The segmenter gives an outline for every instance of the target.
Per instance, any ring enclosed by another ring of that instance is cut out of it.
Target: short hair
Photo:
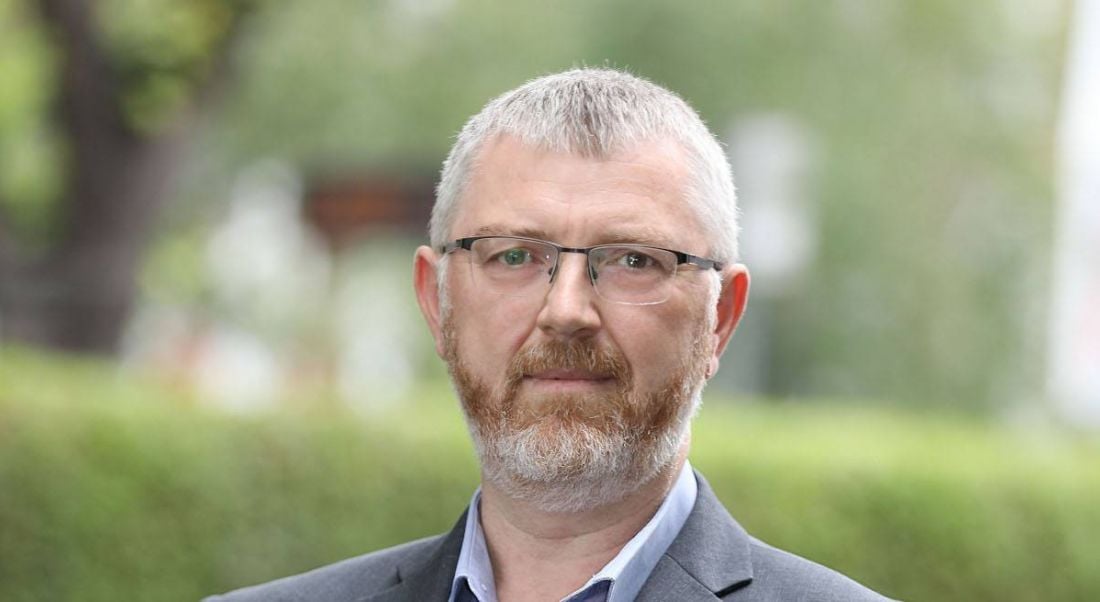
[[[613,69],[580,68],[535,79],[490,101],[463,126],[443,166],[429,225],[430,242],[436,249],[448,241],[461,198],[470,180],[480,150],[498,135],[510,135],[535,148],[603,159],[647,141],[673,140],[679,143],[685,152],[690,171],[687,195],[706,234],[711,257],[728,263],[737,260],[737,214],[736,195],[729,162],[721,146],[694,109],[676,94],[641,77]]]

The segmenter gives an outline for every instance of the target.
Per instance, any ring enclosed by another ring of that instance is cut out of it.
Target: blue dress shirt
[[[653,517],[620,551],[614,558],[575,592],[564,598],[562,602],[629,602],[635,598],[661,557],[678,534],[693,508],[697,493],[697,485],[690,464],[686,461],[674,485]],[[448,602],[497,602],[493,571],[479,517],[480,487],[474,494],[469,506],[464,537]]]

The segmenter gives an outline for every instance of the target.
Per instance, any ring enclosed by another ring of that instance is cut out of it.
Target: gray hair
[[[728,263],[737,260],[737,217],[736,196],[730,167],[723,149],[695,111],[676,94],[645,79],[618,70],[583,68],[537,78],[490,101],[464,125],[443,167],[429,226],[430,243],[437,249],[448,241],[459,203],[484,144],[500,135],[511,135],[536,148],[603,159],[647,141],[670,140],[678,142],[686,153],[692,175],[686,201],[692,204],[707,237],[711,257]]]

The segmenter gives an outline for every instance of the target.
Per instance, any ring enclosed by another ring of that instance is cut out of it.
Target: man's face
[[[662,304],[634,306],[611,303],[598,296],[589,279],[583,254],[562,254],[553,286],[546,295],[520,298],[495,295],[476,285],[467,251],[455,251],[446,272],[448,307],[443,313],[438,340],[469,419],[487,477],[515,496],[541,500],[547,509],[577,509],[594,501],[593,483],[601,483],[604,498],[620,496],[649,479],[674,459],[708,369],[725,341],[715,331],[716,275],[688,268],[677,273],[671,297]],[[489,144],[482,152],[451,231],[452,238],[489,234],[527,236],[575,248],[617,242],[646,244],[707,256],[700,225],[685,200],[688,171],[681,149],[673,143],[646,143],[605,161],[533,149],[505,136]],[[546,488],[574,492],[547,503]],[[619,479],[619,491],[607,485]]]

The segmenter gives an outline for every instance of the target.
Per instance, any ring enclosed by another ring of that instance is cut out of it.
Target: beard
[[[476,377],[460,357],[456,332],[446,316],[442,325],[445,358],[482,466],[483,478],[512,499],[526,501],[542,511],[560,513],[579,512],[621,501],[673,464],[687,436],[691,419],[699,406],[710,349],[705,327],[695,334],[682,362],[665,380],[648,391],[637,391],[635,374],[618,350],[600,348],[592,339],[554,340],[522,349],[509,363],[501,385],[494,388]],[[584,371],[607,378],[612,385],[608,390],[578,393],[569,392],[541,393],[522,390],[525,376],[552,369]]]

